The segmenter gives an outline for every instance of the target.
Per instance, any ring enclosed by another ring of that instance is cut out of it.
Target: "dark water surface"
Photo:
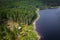
[[[42,39],[40,40],[60,40],[60,8],[55,8],[57,9],[52,9],[40,10],[39,15],[40,13],[40,18],[37,22],[36,25],[36,29],[39,34],[42,35]]]

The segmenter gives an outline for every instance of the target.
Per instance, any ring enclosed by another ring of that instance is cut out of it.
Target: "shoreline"
[[[34,30],[34,32],[35,32],[38,38],[38,40],[40,40],[41,37],[36,30],[36,23],[40,17],[39,13],[39,9],[37,7],[36,14],[37,12],[37,17],[34,21],[33,24],[34,28],[33,26]]]

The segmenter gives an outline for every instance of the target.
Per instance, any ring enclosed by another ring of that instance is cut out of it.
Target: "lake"
[[[36,23],[36,29],[39,35],[41,35],[41,40],[60,40],[60,8],[56,8],[54,9],[49,9],[41,10],[39,11],[40,17],[38,21]]]

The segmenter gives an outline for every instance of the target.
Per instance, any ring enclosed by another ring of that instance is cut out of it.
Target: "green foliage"
[[[9,30],[11,29],[9,29],[5,26],[0,25],[0,40],[15,40],[15,36],[13,32],[11,31]]]
[[[0,0],[0,40],[16,40],[17,39],[17,40],[22,40],[22,39],[20,39],[22,36],[23,40],[37,40],[38,38],[36,37],[36,34],[33,32],[33,30],[32,30],[32,25],[31,28],[27,28],[27,27],[30,27],[28,26],[26,27],[26,29],[24,29],[25,28],[25,26],[23,25],[22,26],[24,26],[24,27],[22,27],[22,30],[18,30],[17,28],[14,27],[13,31],[11,31],[9,27],[7,28],[7,26],[5,26],[7,23],[8,20],[13,20],[15,22],[19,23],[21,25],[21,22],[22,24],[26,24],[28,25],[32,23],[32,22],[37,16],[36,12],[35,12],[37,7],[39,7],[40,3],[39,0],[37,1],[37,0]],[[18,36],[20,32],[24,32],[21,34],[20,38],[18,38]],[[25,32],[29,30],[31,30],[31,32]],[[28,34],[26,36],[23,35]],[[3,24],[4,26],[2,26]],[[25,31],[25,30],[27,30]],[[13,24],[12,24],[13,25]],[[30,34],[30,35],[29,35]]]
[[[36,9],[36,7],[40,6],[39,5],[39,1],[33,0],[1,0],[0,3],[0,15],[1,17],[0,18],[4,20],[4,19],[13,20],[17,22],[27,24],[31,24],[33,20],[37,17],[37,14],[35,13]]]
[[[41,0],[42,2],[50,6],[60,6],[60,0]]]
[[[23,40],[38,40],[38,38],[35,32],[34,31],[33,26],[32,25],[26,26],[25,24],[25,26],[20,33],[21,34],[20,37],[21,35],[20,39]]]

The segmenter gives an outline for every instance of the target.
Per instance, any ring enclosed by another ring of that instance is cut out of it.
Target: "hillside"
[[[40,1],[38,0],[39,1],[35,0],[0,0],[0,40],[38,40],[37,34],[34,32],[34,29],[32,23],[35,19],[37,17],[36,8],[38,8],[40,4]]]

